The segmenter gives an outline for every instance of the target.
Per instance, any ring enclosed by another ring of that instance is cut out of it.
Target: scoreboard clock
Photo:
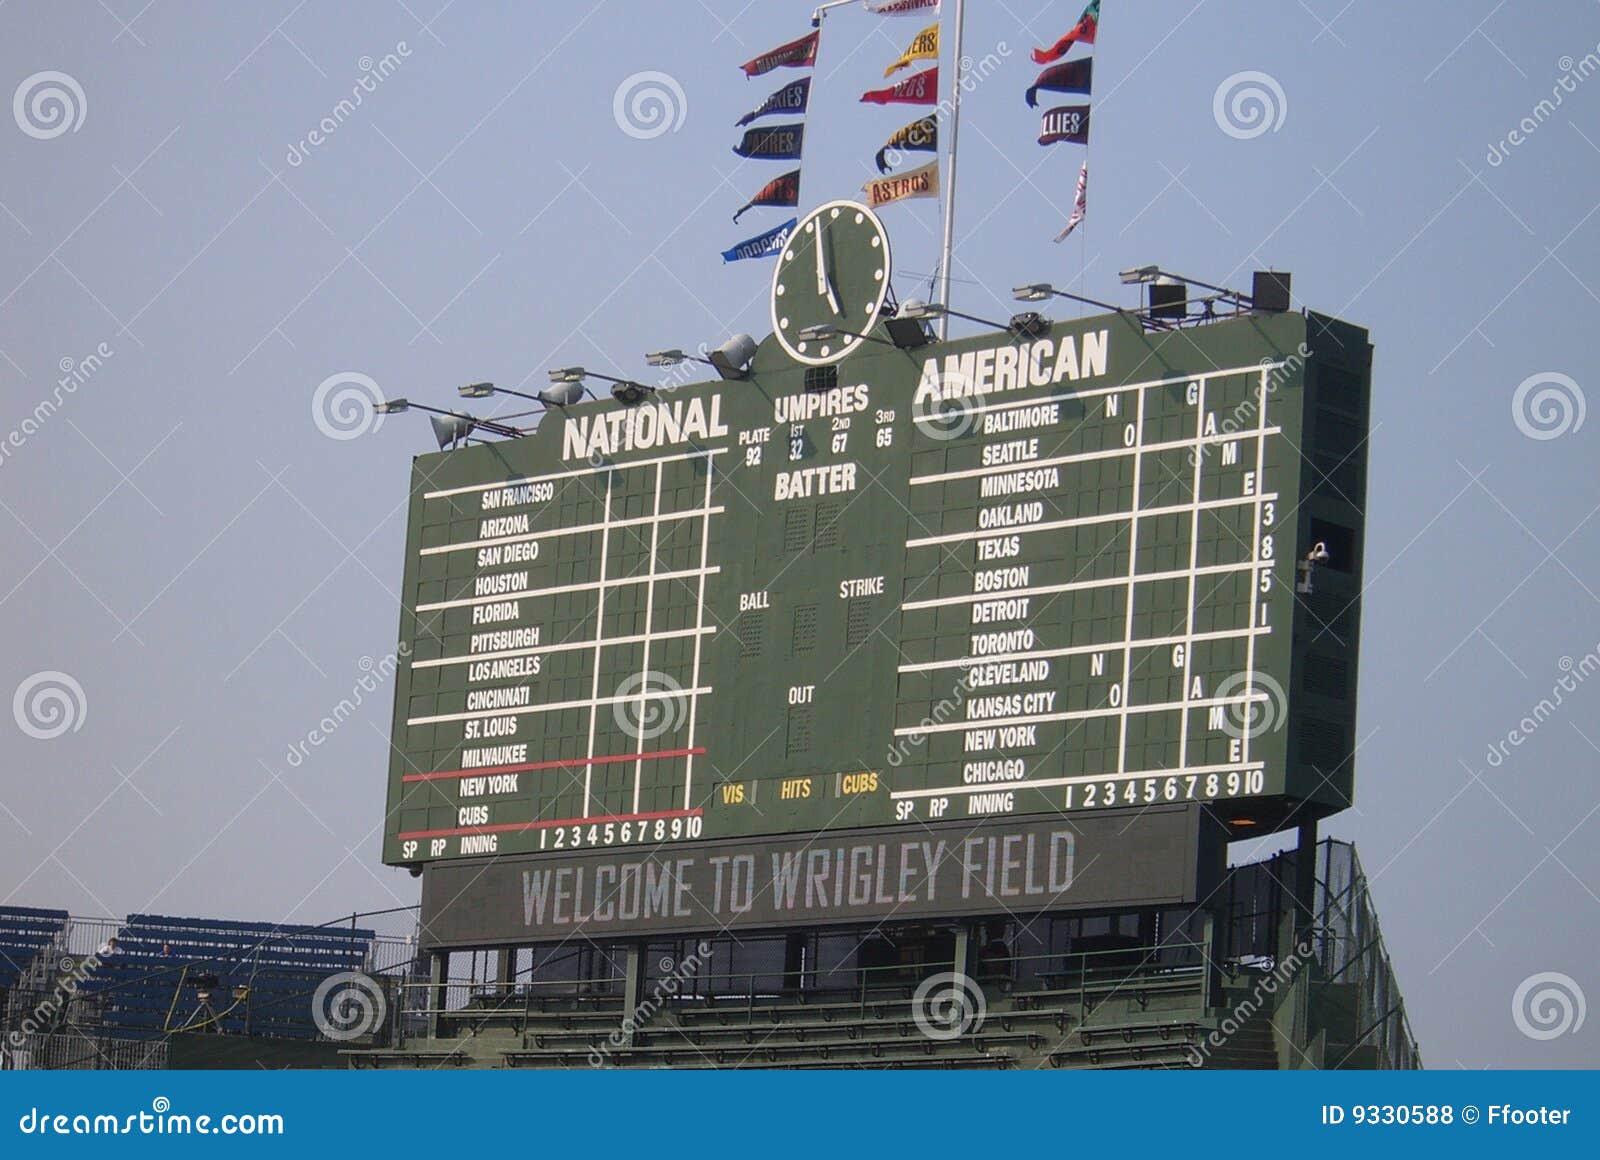
[[[1025,827],[1038,820],[1200,805],[1244,836],[1346,808],[1352,793],[1370,351],[1364,331],[1320,315],[1258,314],[1155,333],[1124,313],[1057,323],[1028,338],[994,332],[908,350],[852,338],[823,348],[798,336],[817,321],[875,337],[890,266],[887,240],[871,212],[843,203],[812,212],[779,259],[773,287],[774,334],[759,346],[747,379],[661,389],[633,407],[608,399],[549,413],[532,436],[416,459],[409,515],[384,860],[405,865],[495,856],[692,847],[801,835],[823,844],[857,830],[918,835],[943,824]],[[815,390],[814,368],[826,361],[837,373]]]
[[[801,363],[816,366],[837,362],[855,350],[877,322],[890,286],[891,258],[887,233],[878,217],[866,206],[839,200],[819,207],[799,222],[779,256],[772,282],[771,315],[774,334],[788,356]],[[834,327],[838,335],[824,340],[808,340],[801,332],[815,325]]]

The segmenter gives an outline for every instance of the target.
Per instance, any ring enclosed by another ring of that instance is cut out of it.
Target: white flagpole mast
[[[953,239],[957,165],[957,151],[961,97],[964,0],[953,0],[954,8],[953,18],[951,110],[948,144],[948,164],[945,185],[945,198],[941,257],[939,269],[940,281],[939,302],[944,305],[949,305],[953,255]],[[939,340],[948,338],[948,315],[941,315],[938,322]]]

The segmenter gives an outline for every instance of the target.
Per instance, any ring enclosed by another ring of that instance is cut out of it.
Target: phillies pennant
[[[1035,64],[1043,65],[1058,60],[1066,54],[1074,43],[1081,42],[1091,45],[1095,43],[1100,7],[1100,0],[1091,0],[1075,26],[1048,48],[1032,50],[1031,56]]]
[[[940,7],[940,0],[866,0],[865,6],[867,11],[877,15],[916,15],[926,13],[938,15]]]
[[[797,219],[792,219],[773,229],[739,243],[732,248],[721,253],[724,263],[771,256],[780,252],[797,224]]]
[[[939,58],[939,24],[936,22],[919,32],[899,58],[885,70],[884,76],[887,77],[917,61]]]
[[[876,155],[876,163],[880,173],[887,174],[891,167],[888,154],[919,151],[937,152],[937,114],[915,120],[894,133]]]
[[[865,92],[861,98],[862,102],[884,105],[894,103],[932,105],[937,102],[938,82],[938,65],[908,78],[889,88]]]
[[[809,76],[795,81],[770,95],[759,107],[745,115],[736,122],[737,127],[746,126],[756,119],[776,113],[803,114],[807,110],[811,80]]]
[[[1074,208],[1062,232],[1053,239],[1057,243],[1064,242],[1084,219],[1086,212],[1087,162],[1083,162],[1077,184]]]
[[[1029,107],[1037,107],[1037,93],[1042,90],[1061,93],[1090,94],[1092,86],[1093,57],[1084,57],[1046,68],[1026,91],[1026,100]]]
[[[800,160],[802,153],[805,123],[797,122],[756,129],[747,130],[740,144],[732,149],[735,153],[748,159],[767,160]]]
[[[1065,141],[1080,144],[1087,144],[1089,131],[1090,107],[1086,105],[1057,107],[1046,112],[1043,116],[1039,140],[1039,145],[1049,145]]]
[[[747,77],[756,77],[780,67],[809,67],[814,65],[820,34],[820,30],[783,45],[747,62],[741,66]]]
[[[939,193],[938,160],[936,160],[918,168],[896,176],[872,180],[862,187],[870,207],[874,209],[894,202],[916,198],[937,197]]]
[[[763,187],[749,202],[733,215],[733,222],[737,222],[744,212],[756,206],[775,206],[792,207],[798,205],[799,196],[800,170],[796,169],[773,180]]]

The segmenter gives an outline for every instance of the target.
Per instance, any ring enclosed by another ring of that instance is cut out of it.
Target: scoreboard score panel
[[[1241,833],[1259,833],[1346,807],[1350,801],[1370,353],[1364,331],[1317,315],[1251,315],[1173,332],[1145,333],[1133,315],[1111,315],[1058,324],[1031,340],[1002,332],[907,350],[866,342],[834,368],[802,367],[769,337],[744,379],[662,388],[634,407],[607,400],[549,412],[534,435],[417,459],[413,476],[384,860],[395,863],[904,826],[1204,802]],[[1299,563],[1322,542],[1327,563]]]

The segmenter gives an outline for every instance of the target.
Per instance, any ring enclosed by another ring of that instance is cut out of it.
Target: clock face
[[[778,258],[772,289],[772,319],[774,331],[786,351],[799,362],[815,366],[835,362],[856,348],[877,321],[891,282],[891,262],[888,238],[881,221],[868,207],[849,201],[835,201],[815,209],[798,224]],[[820,325],[835,326],[840,333],[824,339],[802,337],[803,330]]]

